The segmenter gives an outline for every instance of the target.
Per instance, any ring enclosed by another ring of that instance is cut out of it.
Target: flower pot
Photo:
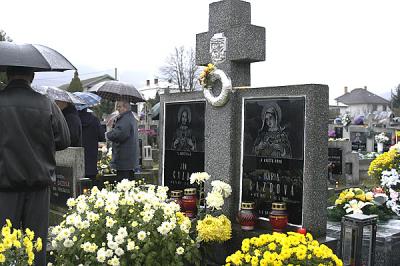
[[[240,224],[242,230],[251,231],[249,230],[254,230],[255,225],[257,221],[258,217],[254,209],[255,209],[255,203],[253,202],[242,202],[241,205],[241,209],[238,214],[238,220]]]
[[[379,142],[377,144],[377,152],[379,153],[383,153],[383,147],[384,149],[383,143]]]
[[[225,265],[226,257],[229,256],[228,247],[226,243],[227,242],[219,243],[214,242],[210,242],[208,243],[202,243],[201,246],[202,264],[200,265],[214,266],[221,265]]]
[[[277,202],[279,203],[272,203],[272,209],[269,215],[269,220],[272,227],[273,231],[278,232],[283,232],[284,228],[287,226],[288,222],[288,215],[286,209],[286,203],[282,202]]]
[[[188,188],[184,190],[184,195],[182,199],[182,203],[184,211],[186,216],[190,218],[194,218],[197,214],[197,202],[196,189],[194,188]]]

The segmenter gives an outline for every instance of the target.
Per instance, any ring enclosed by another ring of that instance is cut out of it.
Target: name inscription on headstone
[[[241,197],[242,201],[254,201],[260,217],[268,218],[273,202],[286,202],[289,216],[289,223],[302,225],[303,172],[304,166],[305,97],[279,97],[277,98],[270,98],[248,99],[244,100],[244,111],[243,160],[242,165],[243,169]]]
[[[184,188],[193,187],[190,183],[190,177],[192,173],[204,171],[204,142],[205,122],[204,118],[205,110],[205,102],[189,102],[187,103],[166,103],[165,110],[165,135],[164,164],[163,185],[169,187],[170,191],[178,189],[183,190]]]
[[[66,203],[69,198],[73,197],[73,167],[57,166],[56,169],[56,179],[52,181],[51,188],[50,203],[57,206],[61,207],[66,208]]]

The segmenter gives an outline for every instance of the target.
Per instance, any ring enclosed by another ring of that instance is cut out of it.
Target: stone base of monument
[[[394,220],[390,220],[387,222],[382,223],[378,223],[378,226],[376,240],[375,265],[384,266],[389,266],[400,265],[400,220],[396,219]],[[341,222],[332,222],[328,221],[327,228],[327,236],[332,237],[339,239],[337,242],[337,251],[340,247],[340,242]],[[363,239],[368,238],[368,236],[364,234]],[[367,243],[364,241],[364,245]]]

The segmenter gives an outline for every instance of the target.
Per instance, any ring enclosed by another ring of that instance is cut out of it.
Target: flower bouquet
[[[211,80],[210,75],[215,69],[215,65],[211,64],[208,64],[203,70],[200,74],[199,79],[200,85],[202,85],[204,87],[210,87]]]
[[[112,149],[107,149],[106,145],[101,148],[101,157],[99,161],[98,159],[97,165],[98,173],[98,177],[104,176],[106,174],[110,174],[114,173],[114,171],[111,167],[110,162],[111,164],[112,154]]]
[[[384,132],[381,133],[375,136],[375,141],[378,143],[385,143],[389,141],[389,139]]]
[[[381,177],[383,171],[391,171],[391,169],[395,169],[400,170],[400,154],[398,150],[396,145],[393,145],[388,152],[385,152],[376,157],[371,163],[368,170],[368,175],[373,178],[380,182]]]
[[[350,188],[342,191],[339,195],[335,202],[335,206],[331,208],[328,208],[328,218],[333,221],[341,221],[341,219],[344,215],[354,213],[363,213],[368,215],[375,214],[379,216],[379,220],[383,221],[387,220],[391,217],[391,213],[384,205],[387,199],[386,194],[378,191],[372,191],[366,192],[359,188]]]
[[[309,232],[305,235],[293,232],[289,232],[286,234],[281,233],[263,234],[258,237],[247,238],[242,241],[241,249],[226,258],[226,266],[237,265],[267,265],[271,266],[290,265],[331,265],[342,266],[343,264],[341,260],[333,253],[331,249],[315,240]]]
[[[25,232],[19,229],[12,228],[12,223],[7,218],[6,223],[1,230],[0,241],[0,265],[10,265],[19,266],[32,265],[35,257],[34,253],[42,250],[42,240],[39,236],[35,241],[34,236],[34,232],[29,229],[25,229]]]
[[[351,123],[351,119],[349,114],[347,113],[345,113],[342,117],[341,119],[343,126],[348,127]]]
[[[210,260],[222,264],[224,261],[226,256],[221,256],[226,252],[226,248],[221,244],[230,239],[231,239],[232,228],[230,219],[222,213],[222,208],[224,204],[224,199],[230,196],[232,192],[232,189],[230,185],[220,180],[215,180],[211,182],[212,190],[208,192],[203,206],[197,214],[196,228],[197,241],[202,248],[204,260]],[[196,183],[199,187],[203,187],[205,182],[211,177],[205,172],[200,173],[195,173],[190,176],[190,183],[192,184]]]
[[[54,237],[52,244],[54,249],[55,265],[176,265],[183,265],[188,262],[199,265],[200,255],[195,242],[189,235],[191,224],[189,219],[179,212],[180,206],[174,202],[166,203],[168,187],[150,185],[139,187],[135,181],[123,180],[114,187],[108,187],[100,190],[94,187],[89,195],[81,195],[76,199],[69,199],[67,203],[69,209],[63,222],[51,230]]]
[[[392,169],[389,171],[383,171],[382,173],[381,184],[382,188],[386,194],[386,195],[390,195],[387,198],[386,205],[388,209],[389,209],[398,216],[400,216],[400,201],[399,197],[400,187],[400,181],[399,174],[396,169]]]

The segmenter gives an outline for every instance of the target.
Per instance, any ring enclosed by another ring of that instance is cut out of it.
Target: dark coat
[[[68,147],[70,143],[70,137],[67,124],[59,108],[49,99],[45,96],[32,90],[28,82],[21,80],[15,80],[10,82],[6,88],[0,92],[0,191],[30,191],[44,188],[51,184],[51,178],[55,176],[56,161],[55,160],[55,151],[64,149]]]
[[[112,130],[106,133],[106,136],[108,140],[112,141],[112,160],[111,165],[114,169],[119,170],[133,170],[137,169],[139,164],[138,143],[138,133],[137,122],[133,115],[131,111],[128,111],[119,115]]]
[[[71,147],[82,147],[82,126],[81,121],[79,117],[78,112],[74,105],[70,103],[67,107],[62,110],[62,112],[68,125],[68,127],[70,131],[71,143]]]
[[[98,172],[97,170],[98,150],[98,142],[105,141],[104,130],[100,123],[99,119],[91,113],[87,112],[87,109],[84,109],[78,112],[82,125],[82,146],[84,147],[85,163],[85,177],[91,177],[96,176]]]

